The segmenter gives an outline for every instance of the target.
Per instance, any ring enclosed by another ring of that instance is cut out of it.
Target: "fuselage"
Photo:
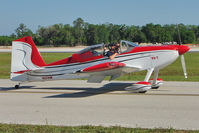
[[[154,46],[136,47],[130,51],[119,55],[112,60],[111,60],[106,56],[99,55],[95,57],[90,57],[91,59],[89,60],[88,56],[84,62],[80,57],[79,62],[77,56],[79,55],[73,55],[70,60],[75,60],[72,58],[76,58],[76,62],[68,63],[64,64],[62,63],[59,65],[59,61],[55,63],[56,65],[51,64],[51,65],[44,66],[42,71],[40,71],[36,72],[36,71],[28,73],[28,77],[29,81],[35,81],[56,80],[70,79],[81,78],[87,78],[87,75],[83,75],[73,74],[75,72],[82,69],[102,63],[107,62],[113,61],[123,63],[127,66],[130,67],[134,67],[139,68],[139,72],[140,71],[150,69],[150,68],[159,69],[163,68],[167,66],[176,60],[179,56],[178,45],[172,45],[168,46]],[[131,70],[126,73],[128,73],[138,71],[138,70]],[[111,76],[108,72],[106,76]],[[60,62],[64,62],[62,61],[64,60],[60,61]]]
[[[105,53],[104,44],[99,44],[90,46],[74,54],[70,57],[48,64],[45,63],[38,51],[31,37],[25,37],[17,40],[13,41],[12,46],[12,50],[11,73],[10,78],[12,81],[27,82],[39,81],[58,80],[70,79],[81,78],[87,78],[91,81],[96,78],[96,82],[100,82],[107,76],[111,76],[111,80],[115,79],[123,74],[128,73],[145,70],[150,70],[160,69],[170,64],[176,60],[179,55],[183,54],[190,49],[186,46],[173,45],[159,46],[146,46],[142,47],[128,41],[121,40],[120,54],[111,60],[107,57]]]
[[[101,83],[107,76],[111,76],[109,80],[113,80],[125,74],[140,71],[147,70],[147,73],[145,77],[144,81],[138,82],[131,86],[126,89],[129,91],[144,93],[151,88],[156,88],[160,86],[162,79],[158,79],[158,75],[159,69],[166,67],[177,59],[180,54],[181,56],[181,60],[185,77],[186,78],[187,76],[183,53],[184,55],[190,48],[186,46],[180,45],[151,46],[146,46],[142,47],[132,42],[121,40],[120,44],[114,44],[115,48],[111,45],[99,44],[90,46],[80,51],[73,54],[70,57],[47,64],[44,61],[32,39],[30,36],[28,36],[16,40],[12,42],[12,47],[11,68],[10,79],[13,81],[17,81],[18,83],[14,88],[19,88],[20,83],[25,82],[45,81],[58,80],[72,79],[83,78],[88,78],[87,82],[94,83]],[[114,54],[114,57],[107,57],[111,53],[107,49],[117,52],[118,54]],[[154,77],[151,83],[150,77],[154,71]]]

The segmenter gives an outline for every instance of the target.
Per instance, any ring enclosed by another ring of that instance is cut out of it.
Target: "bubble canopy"
[[[102,55],[104,51],[104,47],[106,46],[108,46],[103,43],[99,44],[96,44],[88,47],[76,53],[77,54],[81,54],[85,53],[89,51],[92,53],[93,53],[94,56]],[[139,45],[135,43],[129,41],[123,40],[121,40],[120,43],[120,48],[122,53],[130,51],[135,47],[138,47]]]

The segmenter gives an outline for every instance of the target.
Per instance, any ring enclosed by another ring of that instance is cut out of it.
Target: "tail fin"
[[[38,51],[31,37],[29,36],[27,37],[21,38],[12,42],[12,51],[11,68],[11,73],[10,78],[12,79],[20,74],[21,74],[26,71],[35,70],[41,67],[46,66],[46,65],[44,61]]]

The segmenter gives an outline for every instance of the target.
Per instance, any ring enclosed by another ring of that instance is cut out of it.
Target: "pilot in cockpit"
[[[115,45],[115,49],[118,54],[120,54],[121,53],[120,48],[120,43],[116,42]]]
[[[106,55],[110,58],[108,59],[112,59],[111,60],[115,58],[119,53],[120,55],[120,49],[119,51],[120,47],[120,44],[118,43],[114,43],[116,44],[109,44],[109,50]]]

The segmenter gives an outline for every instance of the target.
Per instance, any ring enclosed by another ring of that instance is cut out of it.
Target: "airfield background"
[[[0,36],[0,46],[10,46],[12,41],[25,36],[31,36],[37,46],[68,46],[87,45],[91,45],[101,43],[113,43],[122,40],[127,40],[140,43],[151,43],[155,44],[160,43],[172,44],[173,43],[178,42],[178,36],[176,28],[176,24],[167,24],[163,25],[150,23],[142,26],[119,24],[106,23],[102,24],[92,24],[85,22],[82,18],[78,18],[74,20],[72,25],[68,24],[56,24],[45,27],[40,25],[34,34],[25,24],[21,23],[15,30],[11,35]],[[199,44],[199,25],[189,25],[179,24],[179,28],[181,36],[182,42],[184,44]]]

